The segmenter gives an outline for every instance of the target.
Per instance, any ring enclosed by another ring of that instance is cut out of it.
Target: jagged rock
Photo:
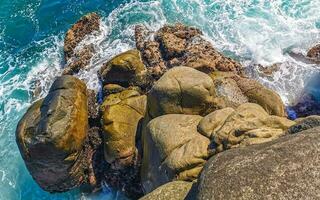
[[[318,62],[320,62],[320,44],[317,45],[313,47],[307,52],[307,56],[312,59]]]
[[[297,123],[289,128],[287,132],[287,133],[292,134],[298,133],[302,131],[314,128],[320,126],[320,116],[307,116],[309,117],[297,119],[296,121]]]
[[[320,169],[319,171],[320,161],[319,157],[320,151],[320,145],[319,128],[315,128],[293,135],[289,135],[267,143],[229,150],[213,156],[206,164],[199,179],[198,194],[196,199],[201,200],[220,200],[224,199],[235,200],[278,199],[290,199],[294,200],[303,199],[318,199],[320,192]]]
[[[172,26],[166,25],[156,32],[152,32],[148,30],[144,26],[140,25],[136,27],[135,31],[136,45],[139,51],[141,51],[143,60],[151,72],[155,74],[158,78],[170,68],[182,65],[196,69],[206,73],[217,71],[233,71],[237,73],[241,73],[241,65],[235,61],[224,56],[215,49],[213,47],[209,42],[202,38],[202,32],[194,27],[188,27],[179,23]]]
[[[142,179],[141,179],[144,190],[147,193],[164,184],[174,180],[179,180],[190,181],[196,179],[208,157],[208,147],[211,141],[197,132],[197,126],[202,117],[197,115],[187,115],[171,114],[158,117],[149,122],[146,128],[146,132],[143,136],[143,155],[144,153],[141,174]]]
[[[281,117],[269,115],[262,107],[256,104],[247,103],[240,106],[235,110],[231,108],[227,108],[220,110],[218,110],[204,117],[200,122],[198,128],[199,132],[205,136],[213,139],[214,143],[213,153],[217,153],[231,148],[240,147],[267,142],[276,139],[284,134],[290,126],[294,126],[295,122]]]
[[[174,182],[170,182],[164,185],[159,187],[152,192],[139,199],[140,200],[185,200],[186,196],[187,197],[190,190],[192,186],[192,184],[191,182],[179,181],[172,181]]]
[[[148,107],[149,113],[152,118],[163,115],[168,114],[197,114],[201,115],[205,114],[209,112],[213,104],[213,82],[211,78],[207,75],[191,68],[185,67],[176,67],[171,69],[166,73],[156,82],[151,90],[148,95]]]
[[[100,24],[100,16],[95,13],[90,13],[84,16],[71,27],[66,34],[64,42],[64,52],[66,64],[63,74],[72,74],[76,73],[81,69],[82,69],[90,63],[90,59],[94,56],[94,48],[93,44],[87,44],[81,47],[78,46],[87,36],[99,30]]]
[[[142,61],[140,56],[140,52],[136,50],[130,50],[118,55],[113,58],[108,62],[104,64],[100,70],[99,76],[103,84],[117,84],[123,87],[135,86],[139,86],[143,88],[147,85],[148,81],[147,80],[146,68]]]
[[[140,120],[144,117],[146,108],[146,96],[141,94],[137,91],[132,89],[128,89],[116,94],[112,94],[107,97],[103,103],[101,107],[102,115],[102,126],[104,133],[103,135],[104,139],[104,154],[105,158],[108,163],[112,164],[113,168],[120,169],[132,165],[134,161],[135,156],[137,156],[136,143],[135,144],[136,135],[138,131],[138,127]]]
[[[37,102],[31,106],[19,123],[16,132],[16,140],[21,154],[30,173],[36,182],[45,190],[51,192],[58,192],[65,191],[80,185],[87,178],[85,172],[88,166],[88,156],[83,148],[84,143],[87,135],[88,121],[87,94],[86,86],[83,82],[76,78],[71,76],[62,76],[57,78],[51,87],[48,95],[42,100]]]

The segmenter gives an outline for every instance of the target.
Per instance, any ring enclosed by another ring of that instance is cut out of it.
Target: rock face
[[[79,47],[79,43],[81,43],[86,37],[94,32],[99,30],[100,22],[100,16],[95,13],[91,13],[84,16],[71,27],[66,34],[64,42],[64,52],[66,64],[65,69],[63,73],[66,74],[72,74],[76,73],[81,69],[82,69],[89,64],[90,60],[93,56],[94,50],[93,44],[90,44]]]
[[[249,102],[258,104],[264,108],[268,113],[272,115],[276,115],[282,117],[286,117],[285,107],[279,95],[273,91],[267,88],[261,84],[254,80],[239,76],[233,73],[227,72],[214,72],[209,74],[214,81],[215,93],[215,108],[222,108],[229,107],[236,108],[240,105]]]
[[[17,128],[16,135],[16,139],[21,153],[28,169],[35,181],[45,190],[51,192],[61,192],[80,185],[86,177],[85,170],[88,164],[87,161],[88,159],[83,151],[83,145],[86,138],[88,125],[88,115],[86,87],[84,83],[75,77],[69,76],[63,76],[56,79],[51,88],[48,95],[42,100],[37,102],[31,107],[20,121]]]
[[[104,64],[100,70],[99,76],[103,84],[117,84],[123,87],[134,86],[139,86],[143,88],[147,86],[147,81],[146,68],[142,61],[140,56],[140,52],[136,50],[130,50],[123,53],[113,58],[108,62]]]
[[[208,75],[188,67],[175,67],[166,73],[156,82],[151,90],[148,95],[148,105],[149,113],[152,118],[163,115],[168,114],[187,114],[202,115],[210,111],[210,110],[213,105],[213,97],[214,93],[213,89],[213,82]]]
[[[231,148],[240,147],[267,142],[275,139],[285,134],[286,130],[291,126],[295,124],[293,121],[276,116],[270,116],[260,105],[249,103],[240,105],[236,110],[229,108],[218,110],[208,115],[201,120],[198,127],[199,132],[206,136],[214,140],[214,146],[213,150],[217,153]]]
[[[152,192],[145,196],[139,199],[140,200],[184,200],[187,196],[192,186],[192,184],[191,182],[179,181],[174,181],[161,186]]]
[[[138,129],[138,125],[141,119],[144,117],[146,108],[146,96],[141,94],[137,91],[132,89],[128,89],[118,93],[109,95],[105,100],[101,107],[102,115],[102,126],[104,133],[103,135],[104,139],[104,154],[105,158],[108,163],[112,164],[113,168],[120,169],[124,167],[129,166],[133,163],[135,156],[137,156],[136,143],[135,144],[136,136]]]
[[[208,157],[208,147],[211,141],[197,132],[197,126],[202,117],[197,115],[186,115],[172,114],[158,117],[149,122],[143,142],[144,152],[142,168],[142,184],[145,191],[147,193],[164,184],[173,180],[183,180],[188,181],[196,179]]]
[[[313,47],[307,52],[307,56],[312,59],[318,62],[320,62],[320,44],[317,45]]]
[[[320,116],[317,116],[313,115],[315,116],[310,116],[305,118],[299,119],[296,120],[297,123],[289,128],[287,132],[287,133],[292,134],[299,133],[299,132],[314,128],[320,126]]]
[[[245,200],[264,199],[319,199],[320,189],[320,158],[319,160],[320,146],[319,127],[299,133],[295,135],[289,135],[268,143],[242,148],[233,149],[219,154],[211,158],[207,163],[200,177],[197,200],[241,199]]]
[[[188,27],[178,23],[173,26],[166,25],[156,32],[151,32],[141,25],[137,26],[135,32],[136,45],[139,51],[141,51],[143,59],[148,68],[152,71],[154,75],[160,77],[166,70],[175,66],[179,66],[181,65],[193,68],[201,71],[207,73],[214,71],[233,71],[237,73],[241,72],[241,65],[235,61],[224,56],[215,49],[214,49],[210,43],[202,38],[202,32],[196,28]]]

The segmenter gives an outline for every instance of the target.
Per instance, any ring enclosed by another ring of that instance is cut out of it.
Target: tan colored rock
[[[249,102],[254,103],[256,103],[263,107],[268,113],[272,115],[276,115],[281,117],[285,117],[287,116],[283,102],[278,94],[271,90],[267,88],[258,82],[257,81],[245,78],[242,78],[238,76],[234,76],[233,78],[235,79],[239,87],[245,96],[247,96],[249,100]]]
[[[159,187],[150,193],[139,199],[140,200],[185,200],[186,196],[187,197],[190,190],[193,184],[194,183],[182,181],[172,181],[174,182],[170,182],[164,185]]]
[[[190,181],[196,179],[208,157],[209,157],[208,148],[210,141],[208,138],[203,136],[197,132],[197,126],[202,117],[197,115],[191,115],[171,114],[161,116],[154,119],[147,125],[143,143],[144,145],[144,154],[142,166],[141,177],[142,184],[144,189],[147,193],[168,182],[175,180],[186,180]]]
[[[147,83],[146,72],[146,68],[142,61],[140,57],[140,52],[136,50],[130,50],[116,56],[102,66],[99,74],[100,78],[104,84],[116,84],[120,85],[124,87],[133,86],[133,85],[138,86],[144,87]]]
[[[106,161],[113,165],[114,168],[119,169],[133,164],[134,158],[136,155],[136,147],[135,142],[136,136],[138,129],[138,125],[140,121],[145,115],[146,103],[146,95],[140,95],[139,91],[129,89],[123,91],[119,93],[109,95],[105,100],[101,107],[102,115],[102,127],[104,132],[103,136],[104,140],[104,154]]]
[[[148,95],[148,105],[149,113],[152,118],[163,115],[168,114],[196,114],[203,115],[208,113],[213,105],[213,82],[209,76],[203,73],[188,67],[176,67],[171,69],[166,73],[156,82],[151,90]]]
[[[87,155],[84,151],[83,146],[87,136],[88,124],[88,107],[86,86],[83,82],[76,78],[71,76],[62,76],[57,78],[51,87],[49,93],[44,99],[35,103],[30,108],[19,123],[16,132],[17,143],[21,154],[30,173],[39,186],[45,190],[51,192],[62,192],[78,186],[85,181],[87,175],[85,171],[87,170],[89,164]]]
[[[213,139],[216,146],[214,150],[217,153],[232,148],[245,146],[267,142],[275,139],[285,134],[288,128],[295,124],[295,122],[282,117],[270,115],[259,105],[251,103],[247,103],[240,106],[232,112],[232,108],[228,108],[216,111],[208,115],[201,120],[198,127],[199,132],[204,134],[204,135]],[[224,116],[218,119],[216,119],[220,116]]]
[[[232,72],[218,72],[218,71],[209,74],[212,79],[213,79],[215,95],[215,99],[214,100],[216,109],[220,109],[228,107],[236,108],[242,104],[250,102],[247,96],[242,92],[237,83],[233,78],[233,76],[237,76]]]

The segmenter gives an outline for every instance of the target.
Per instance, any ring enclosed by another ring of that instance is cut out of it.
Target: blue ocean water
[[[240,61],[248,70],[252,76],[274,90],[278,91],[286,104],[291,104],[303,88],[307,80],[318,71],[319,66],[304,63],[290,57],[287,53],[291,51],[304,54],[308,48],[320,40],[320,0],[0,0],[0,200],[41,199],[121,199],[120,193],[106,189],[104,193],[95,196],[85,195],[77,190],[61,194],[50,194],[41,190],[28,174],[15,142],[15,129],[18,121],[32,102],[36,99],[44,96],[56,76],[60,74],[63,61],[63,38],[66,31],[75,21],[88,12],[97,11],[103,16],[100,34],[94,38],[88,38],[88,41],[94,41],[98,52],[93,59],[88,70],[80,72],[79,77],[88,82],[89,86],[94,89],[98,88],[96,72],[102,62],[109,59],[116,54],[134,47],[133,28],[135,24],[142,23],[151,29],[156,30],[166,23],[182,22],[189,25],[193,25],[202,29],[206,38],[212,42],[216,48],[228,55]],[[271,77],[261,76],[253,66],[255,64],[269,65],[279,63],[279,70]],[[42,90],[38,95],[34,96],[33,91],[36,85],[40,85]]]

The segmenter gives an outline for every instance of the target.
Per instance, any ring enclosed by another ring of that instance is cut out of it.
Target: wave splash
[[[162,0],[157,1],[135,0],[118,5],[112,12],[103,6],[100,11],[103,17],[99,35],[86,39],[84,43],[94,43],[97,51],[87,69],[80,72],[79,77],[87,82],[90,88],[98,90],[99,84],[96,72],[105,61],[118,54],[134,47],[134,26],[140,22],[152,30],[158,29],[166,23],[174,23],[178,21],[190,25],[198,27],[204,32],[206,38],[212,42],[214,46],[225,54],[239,61],[244,65],[251,76],[279,93],[286,104],[292,103],[302,90],[307,80],[318,71],[319,66],[304,63],[291,57],[288,53],[292,51],[305,54],[307,49],[320,40],[320,5],[317,1],[305,0],[298,1],[280,0],[263,0],[259,1],[251,0],[209,0],[205,1],[199,0]],[[25,197],[32,199],[96,199],[96,197],[89,197],[76,191],[58,195],[50,195],[42,191],[32,180],[25,168],[15,143],[14,131],[18,121],[32,101],[45,95],[55,77],[61,74],[63,62],[63,40],[64,32],[59,30],[38,41],[33,41],[19,50],[18,54],[12,55],[0,47],[0,100],[0,146],[3,147],[0,152],[0,199],[21,199]],[[270,76],[262,76],[255,64],[268,66],[278,63],[278,69]],[[40,4],[36,3],[34,8],[28,7],[30,21],[38,24],[36,12]],[[0,34],[0,41],[8,49],[14,48],[3,39],[6,34],[4,30]],[[110,199],[116,196],[109,195]],[[80,11],[78,15],[85,14]],[[101,0],[102,4],[108,4]]]

